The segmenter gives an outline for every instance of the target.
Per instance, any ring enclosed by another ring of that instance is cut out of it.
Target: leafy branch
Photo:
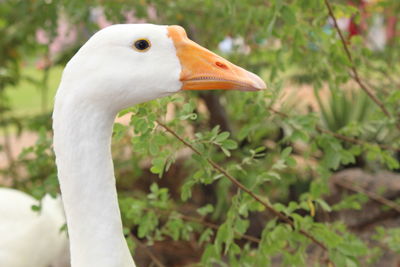
[[[201,218],[186,215],[179,212],[175,213],[175,214],[178,218],[188,222],[191,222],[199,224],[204,226],[205,227],[210,228],[216,230],[220,227],[220,225],[207,221]],[[255,243],[260,243],[261,241],[260,239],[254,236],[238,233],[240,232],[235,231],[235,234],[240,238]],[[160,214],[164,214],[162,215],[167,216],[171,215],[171,211],[167,211],[159,209],[149,208],[145,208],[145,210],[150,211],[155,211]]]
[[[378,105],[381,110],[387,117],[391,119],[393,117],[392,116],[386,108],[384,104],[378,98],[363,82],[360,77],[357,69],[355,66],[352,55],[343,34],[338,25],[338,23],[333,11],[332,7],[328,0],[324,0],[324,1],[329,13],[329,15],[332,19],[334,23],[334,27],[337,32],[339,36],[347,57],[351,64],[350,67],[351,73],[350,77],[351,76],[354,80],[360,87],[369,97],[371,99]],[[396,127],[400,130],[400,123],[396,123]]]
[[[206,159],[209,164],[218,172],[222,174],[227,178],[237,187],[251,196],[255,200],[259,203],[263,205],[264,207],[278,218],[283,221],[289,225],[295,230],[295,225],[291,219],[287,216],[281,213],[264,200],[259,196],[254,193],[226,171],[226,170],[210,159],[205,157],[205,156],[188,142],[176,133],[176,132],[166,125],[158,120],[155,121],[168,132],[178,139],[182,143],[193,151],[193,152]],[[327,247],[323,243],[319,241],[311,234],[305,230],[299,229],[299,232],[325,251],[328,251]]]
[[[393,151],[395,152],[400,151],[400,148],[397,148],[381,144],[373,143],[368,142],[363,140],[354,138],[337,133],[328,130],[316,125],[315,128],[318,132],[328,134],[343,141],[359,145],[371,145],[369,146],[375,145],[383,149]],[[268,107],[269,110],[278,115],[284,118],[289,118],[289,115],[283,112],[279,111],[272,107]]]
[[[216,230],[221,226],[207,221],[204,221],[203,219],[185,215],[184,214],[180,214],[177,216],[183,220],[200,224],[206,227]],[[262,242],[261,241],[259,238],[249,235],[245,234],[241,234],[237,232],[235,232],[240,238],[245,239],[251,242],[258,243]]]
[[[339,186],[348,190],[366,195],[367,196],[371,199],[381,204],[385,205],[399,213],[400,213],[400,207],[397,203],[377,194],[374,192],[369,191],[360,186],[355,184],[356,183],[347,183],[343,181],[335,181],[334,183]]]

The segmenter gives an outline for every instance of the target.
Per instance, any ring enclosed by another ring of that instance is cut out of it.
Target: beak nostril
[[[224,69],[228,69],[228,66],[225,64],[218,61],[214,64],[217,66]]]

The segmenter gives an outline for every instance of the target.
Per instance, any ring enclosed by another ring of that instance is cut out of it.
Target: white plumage
[[[39,202],[30,196],[20,191],[6,188],[0,188],[0,266],[9,267],[26,267],[30,266],[41,267],[65,267],[69,266],[68,253],[68,243],[66,231],[60,232],[61,228],[65,223],[65,219],[60,198],[54,199],[47,195],[43,198],[41,212],[35,212],[30,208],[34,205],[39,205]]]
[[[162,26],[146,24],[128,24],[111,26],[96,33],[77,53],[66,66],[56,97],[53,116],[54,144],[58,173],[69,233],[71,260],[72,267],[131,267],[135,266],[123,234],[110,148],[112,129],[115,116],[121,109],[183,90],[227,89],[258,90],[265,88],[265,83],[257,76],[229,62],[188,39],[183,29],[178,26]],[[37,236],[37,233],[30,233],[26,230],[27,235]],[[13,257],[18,254],[9,254]]]

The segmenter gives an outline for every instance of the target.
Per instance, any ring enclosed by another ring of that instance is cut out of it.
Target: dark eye
[[[135,49],[141,52],[143,52],[149,49],[151,45],[150,46],[150,41],[146,39],[138,39],[140,40],[136,40],[134,44]]]

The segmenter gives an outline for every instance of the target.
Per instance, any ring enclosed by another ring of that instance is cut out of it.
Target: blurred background
[[[183,26],[191,39],[235,63],[261,76],[268,83],[269,91],[253,95],[234,92],[192,93],[155,101],[121,112],[114,129],[113,152],[121,207],[128,240],[139,266],[312,266],[332,262],[338,266],[399,266],[400,262],[400,130],[400,2],[396,0],[350,0],[346,1],[302,0],[174,0],[82,1],[78,0],[0,0],[0,186],[17,188],[40,200],[47,192],[55,196],[59,191],[52,144],[51,117],[53,100],[64,66],[77,50],[95,31],[116,23],[150,23]],[[156,127],[149,114],[164,119],[182,135],[203,147],[206,155],[225,167],[244,184],[270,201],[275,208],[309,230],[328,246],[329,254],[311,245],[293,229],[279,226],[284,224],[213,171],[172,137]],[[234,233],[230,236],[226,233],[228,224]],[[145,126],[137,121],[138,116],[146,121]]]

